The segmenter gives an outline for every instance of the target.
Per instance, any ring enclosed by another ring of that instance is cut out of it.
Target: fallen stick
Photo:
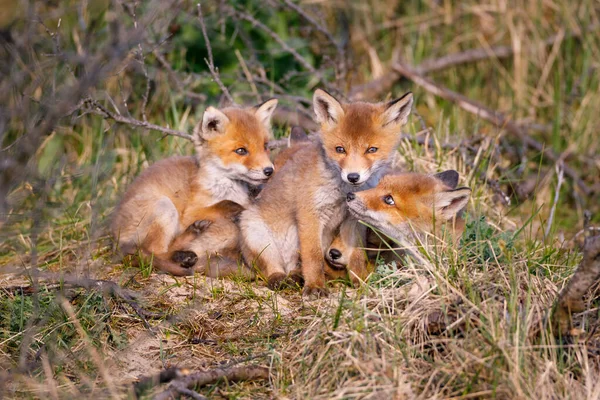
[[[501,59],[514,56],[514,49],[512,46],[496,46],[489,48],[481,48],[471,49],[446,55],[438,58],[430,58],[423,61],[417,66],[413,68],[418,74],[425,75],[459,65],[481,61],[493,58]],[[389,91],[395,82],[401,78],[401,74],[393,69],[383,76],[370,82],[354,87],[350,92],[349,97],[356,100],[380,97],[381,93]],[[584,33],[596,31],[600,28],[600,24],[593,24],[576,32],[572,32],[565,34],[565,38],[574,38],[581,37]],[[550,47],[555,42],[560,33],[549,36],[536,46]]]
[[[583,258],[576,270],[566,285],[561,291],[553,307],[551,319],[553,323],[555,334],[566,335],[570,332],[573,327],[571,313],[585,311],[585,305],[583,302],[583,297],[590,287],[600,279],[600,235],[586,237],[583,251]],[[585,229],[591,233],[589,226],[589,212],[586,216],[586,225]]]
[[[195,387],[200,387],[217,382],[223,379],[233,382],[238,381],[242,381],[265,380],[269,378],[269,372],[268,368],[259,366],[242,366],[225,369],[220,368],[203,371],[193,373],[173,379],[169,387],[164,391],[155,396],[153,400],[166,400],[175,398],[181,393],[180,388],[191,389]]]
[[[527,146],[543,154],[543,156],[551,161],[556,162],[562,161],[565,174],[569,176],[574,181],[584,194],[589,196],[593,192],[579,176],[577,172],[566,164],[564,160],[550,149],[546,148],[545,145],[530,137],[527,133],[529,129],[541,128],[537,125],[523,125],[515,122],[505,115],[482,105],[474,101],[459,93],[453,91],[436,83],[420,74],[412,67],[401,62],[397,62],[393,65],[393,69],[404,77],[410,80],[427,91],[435,95],[454,103],[464,110],[475,115],[501,129],[504,129],[520,140]]]

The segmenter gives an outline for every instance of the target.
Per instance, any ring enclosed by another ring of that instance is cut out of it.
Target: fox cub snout
[[[467,187],[457,188],[459,176],[456,171],[451,170],[433,175],[413,173],[395,173],[384,176],[376,187],[365,191],[347,194],[347,203],[352,217],[343,223],[338,234],[329,248],[326,257],[331,267],[328,271],[330,276],[339,277],[341,271],[346,265],[351,275],[355,270],[364,271],[365,256],[364,251],[358,248],[365,246],[370,249],[388,250],[382,244],[378,234],[369,229],[364,231],[358,221],[363,221],[396,240],[411,240],[415,234],[439,232],[442,224],[451,223],[450,230],[456,240],[461,235],[464,228],[464,221],[461,214],[470,198],[471,189]],[[369,256],[376,257],[378,252],[370,252]],[[359,276],[361,280],[367,276]]]
[[[140,250],[143,255],[153,258],[154,265],[164,271],[176,275],[190,275],[208,259],[212,260],[210,274],[219,272],[215,265],[221,260],[226,271],[232,270],[237,258],[231,254],[232,249],[237,249],[239,232],[236,223],[232,222],[232,216],[251,203],[252,188],[264,183],[273,175],[274,167],[269,157],[267,143],[271,136],[270,119],[277,105],[277,99],[271,99],[255,107],[247,108],[227,108],[220,110],[208,106],[194,132],[196,157],[171,157],[154,164],[140,175],[129,187],[115,212],[112,223],[112,232],[122,252],[132,254]],[[211,233],[211,247],[206,247],[207,242],[199,232],[208,229]]]

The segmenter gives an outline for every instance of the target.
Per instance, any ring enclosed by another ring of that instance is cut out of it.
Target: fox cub
[[[352,217],[343,222],[338,234],[329,248],[326,257],[330,265],[326,272],[330,278],[339,278],[346,274],[346,269],[351,276],[362,280],[367,279],[363,272],[371,272],[373,267],[372,261],[381,250],[387,263],[396,257],[382,242],[379,235],[370,229],[366,229],[358,220],[363,221],[395,240],[407,239],[410,243],[415,234],[439,232],[443,224],[450,224],[450,230],[456,242],[464,230],[464,220],[461,214],[470,198],[471,189],[467,187],[457,188],[459,175],[456,171],[450,170],[433,175],[413,173],[394,173],[383,177],[377,187],[358,193],[347,193],[347,203]],[[362,247],[365,242],[368,249],[367,258]]]
[[[256,265],[259,273],[266,277],[269,287],[276,288],[291,281],[304,280],[303,295],[326,295],[324,268],[324,252],[330,245],[335,231],[347,215],[346,194],[374,187],[378,182],[383,171],[389,166],[400,139],[401,128],[407,121],[412,106],[412,94],[408,93],[399,99],[383,104],[373,104],[361,102],[343,104],[321,89],[314,92],[313,105],[321,129],[318,142],[306,141],[284,155],[285,162],[258,196],[256,204],[250,206],[240,214],[241,246],[243,257],[248,265]],[[301,271],[297,267],[301,259]]]
[[[269,179],[274,171],[267,147],[268,140],[272,137],[270,123],[271,117],[277,105],[277,99],[272,99],[252,108],[227,108],[220,110],[208,106],[194,132],[196,157],[173,157],[157,162],[141,174],[129,187],[115,212],[111,229],[121,251],[126,254],[132,254],[139,250],[144,256],[153,256],[153,264],[163,271],[176,275],[190,275],[194,273],[194,268],[212,254],[219,257],[224,250],[230,257],[225,257],[223,270],[230,270],[237,262],[229,251],[238,247],[238,229],[234,220],[237,214],[251,202],[251,190]],[[227,232],[227,237],[211,246],[196,238],[208,229]],[[214,267],[208,274],[217,273],[219,268]]]

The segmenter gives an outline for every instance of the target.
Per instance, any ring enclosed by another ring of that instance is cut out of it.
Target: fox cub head
[[[351,213],[357,218],[381,230],[391,237],[397,239],[410,237],[411,233],[420,230],[430,232],[436,227],[447,221],[454,219],[466,205],[470,198],[471,189],[467,187],[456,188],[458,181],[458,172],[450,170],[434,175],[429,175],[414,173],[407,173],[393,174],[384,176],[375,188],[355,193],[348,193],[347,202]],[[462,224],[462,219],[458,222]],[[462,226],[457,228],[462,230]]]
[[[209,163],[216,168],[218,172],[231,179],[244,181],[256,186],[267,181],[274,171],[274,167],[270,159],[267,144],[272,135],[271,130],[271,117],[278,103],[277,99],[271,99],[257,106],[249,108],[227,108],[220,110],[209,106],[204,113],[201,121],[196,128],[194,134],[197,141],[197,151],[201,161]]]
[[[387,103],[373,104],[362,102],[342,104],[332,96],[323,90],[319,89],[314,92],[313,103],[317,119],[321,126],[321,138],[327,158],[340,170],[342,180],[353,186],[359,187],[369,180],[369,178],[389,165],[392,155],[396,148],[400,139],[401,127],[406,123],[411,110],[413,98],[410,92],[400,98]]]

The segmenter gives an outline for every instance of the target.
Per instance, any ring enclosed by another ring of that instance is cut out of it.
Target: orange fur
[[[430,175],[411,173],[397,173],[384,176],[376,188],[353,194],[354,198],[348,198],[349,209],[354,218],[362,220],[382,231],[394,239],[410,239],[413,234],[440,232],[443,224],[449,224],[455,243],[464,230],[464,220],[461,214],[470,196],[471,190],[464,187],[456,189],[458,174],[454,171],[447,171],[436,175]],[[331,265],[326,269],[330,276],[339,277],[345,272],[343,268],[346,264],[348,272],[360,279],[365,279],[372,270],[374,253],[370,252],[370,257],[366,257],[359,240],[365,241],[367,249],[384,250],[388,247],[381,243],[379,236],[371,230],[361,236],[354,233],[346,233],[356,229],[354,220],[344,221],[339,234],[334,240],[326,256]],[[331,250],[335,251],[333,260]],[[393,261],[393,257],[385,261]]]
[[[230,248],[237,247],[238,230],[236,224],[231,221],[232,211],[231,202],[239,203],[237,207],[247,206],[251,201],[251,186],[266,182],[273,173],[273,168],[266,145],[270,137],[270,117],[276,105],[277,100],[271,100],[253,108],[226,108],[221,111],[209,106],[195,130],[197,157],[173,157],[157,162],[145,171],[131,184],[115,212],[112,224],[112,231],[122,251],[128,255],[139,249],[145,255],[154,255],[154,264],[161,270],[176,275],[189,275],[211,256],[218,258],[220,253],[226,253],[231,258]],[[200,232],[194,231],[193,223],[206,220],[216,233],[205,237],[202,241],[195,238]],[[177,251],[196,252],[195,257],[189,254],[180,262],[173,259],[175,253],[178,259],[184,256]],[[208,250],[201,246],[203,242],[214,243],[214,249]]]
[[[350,191],[358,191],[375,185],[383,171],[388,167],[400,137],[400,128],[406,122],[412,102],[412,95],[407,95],[397,101],[385,104],[353,103],[342,105],[330,95],[318,89],[314,97],[314,105],[321,128],[318,141],[299,144],[285,151],[282,155],[281,167],[259,195],[257,202],[241,214],[240,227],[242,234],[241,249],[247,264],[254,264],[273,289],[288,280],[296,281],[300,269],[304,280],[304,295],[326,295],[324,265],[324,250],[328,248],[333,238],[335,230],[346,216],[345,194]]]

